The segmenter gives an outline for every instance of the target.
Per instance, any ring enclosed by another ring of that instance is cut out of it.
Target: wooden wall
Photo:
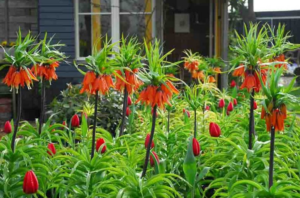
[[[38,22],[37,11],[38,5],[37,0],[0,0],[0,43],[4,40],[8,40],[10,42],[16,40],[16,33],[20,26],[23,36],[27,34],[29,30],[34,34],[37,35],[38,29]]]

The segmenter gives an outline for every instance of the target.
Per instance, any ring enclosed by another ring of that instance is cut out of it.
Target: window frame
[[[111,11],[109,12],[102,12],[98,13],[88,12],[79,12],[79,0],[74,0],[75,18],[74,16],[75,22],[75,56],[76,60],[85,60],[85,57],[80,57],[80,52],[79,31],[79,16],[82,15],[110,15],[111,17],[111,38],[113,43],[116,43],[115,47],[115,51],[118,51],[119,44],[118,42],[120,39],[120,16],[123,15],[152,15],[151,17],[152,29],[152,38],[155,38],[156,34],[156,10],[155,8],[156,4],[156,0],[150,0],[151,2],[151,12],[120,12],[120,0],[111,0]]]

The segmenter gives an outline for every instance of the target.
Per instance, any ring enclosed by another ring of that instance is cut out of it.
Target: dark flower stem
[[[168,116],[167,120],[168,118],[167,123],[167,131],[169,134],[170,130],[170,110],[168,110]]]
[[[122,120],[120,128],[120,132],[119,136],[122,136],[124,131],[125,125],[126,112],[128,100],[128,92],[125,86],[124,91],[123,106]]]
[[[40,114],[39,127],[39,133],[40,135],[42,131],[42,127],[44,122],[45,106],[45,79],[42,79],[41,88],[41,110]]]
[[[250,100],[250,110],[249,125],[249,144],[248,148],[251,149],[252,149],[252,136],[254,133],[254,93],[255,95],[254,90],[253,88],[251,93]]]
[[[17,133],[20,120],[21,116],[22,104],[22,100],[21,89],[22,91],[21,87],[19,87],[18,100],[17,118],[16,118],[14,127],[14,131],[11,144],[11,147],[13,154],[15,150],[15,141]]]
[[[93,131],[92,138],[92,144],[91,155],[91,159],[93,159],[95,150],[95,140],[96,142],[95,138],[96,134],[97,116],[97,107],[98,103],[97,105],[98,101],[98,90],[96,91],[95,100],[94,115]]]
[[[270,149],[270,156],[269,171],[269,188],[271,188],[273,184],[273,175],[274,169],[273,171],[274,157],[274,151],[275,135],[275,127],[272,127],[271,130],[271,134]]]
[[[142,179],[146,174],[147,168],[149,160],[150,155],[150,151],[153,138],[155,129],[156,118],[157,106],[156,104],[153,109],[152,120],[152,125],[150,137],[149,144],[147,146],[146,156],[143,168],[143,171],[141,177]]]
[[[194,110],[194,138],[196,138],[197,134],[197,117],[196,110]]]

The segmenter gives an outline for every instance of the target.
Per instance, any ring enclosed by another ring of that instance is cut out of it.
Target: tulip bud
[[[151,154],[150,156],[150,165],[153,167],[155,163],[153,158]],[[156,160],[159,165],[159,159],[157,154],[153,151],[152,153],[156,159]]]
[[[129,96],[128,96],[127,100],[127,104],[129,107],[132,103],[131,97]]]
[[[211,136],[214,137],[219,137],[221,134],[221,130],[219,126],[215,123],[211,122],[209,126],[209,131]]]
[[[255,111],[257,109],[257,105],[256,101],[254,101],[253,108]]]
[[[146,138],[145,139],[145,148],[147,149],[148,146],[150,141],[150,134],[147,134]],[[152,139],[151,147],[152,149],[155,145],[154,144],[154,142]]]
[[[31,171],[26,172],[23,182],[23,192],[26,194],[33,194],[37,192],[39,187],[39,184],[36,176],[34,172],[30,170]]]
[[[210,106],[207,105],[205,108],[205,110],[209,111],[210,110]]]
[[[193,150],[194,156],[198,156],[200,153],[200,147],[199,143],[196,138],[193,138]]]
[[[183,108],[183,112],[189,119],[190,117],[190,112],[188,110],[184,109]]]
[[[80,125],[80,121],[78,115],[76,114],[72,117],[71,122],[71,126],[74,127],[78,127]]]
[[[126,116],[128,117],[131,113],[131,111],[129,107],[127,107],[126,110]]]
[[[227,105],[227,110],[228,112],[233,111],[233,106],[232,102],[229,102],[228,107]]]
[[[233,79],[230,84],[230,87],[233,88],[236,86],[236,83]]]
[[[4,133],[8,134],[12,132],[12,130],[11,123],[8,121],[6,121],[4,127]]]
[[[97,139],[96,146],[96,150],[98,153],[99,148],[104,144],[105,144],[105,140],[103,138],[98,138],[100,139]],[[104,145],[102,148],[101,152],[102,154],[105,153],[107,147],[105,146],[107,145]]]
[[[234,106],[236,106],[238,104],[237,99],[234,98],[233,101]]]
[[[56,150],[54,144],[53,143],[49,143],[47,149],[48,147],[48,149],[47,153],[51,156],[55,155],[56,154]]]
[[[219,102],[219,108],[224,108],[225,106],[225,100],[224,99],[220,99]]]

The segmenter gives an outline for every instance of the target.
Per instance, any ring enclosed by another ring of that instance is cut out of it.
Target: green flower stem
[[[123,106],[122,120],[120,128],[120,132],[119,136],[122,136],[124,131],[126,118],[126,112],[128,100],[128,92],[125,86],[124,91]]]
[[[155,128],[156,119],[157,105],[155,105],[153,109],[152,120],[152,125],[150,137],[149,144],[147,146],[146,156],[143,168],[143,171],[141,177],[142,179],[146,174],[147,168],[149,160],[150,154],[151,144],[152,144]]]
[[[45,106],[45,79],[42,78],[41,81],[42,81],[41,86],[41,110],[40,114],[39,127],[39,133],[40,135],[42,131],[42,127],[44,122]]]
[[[91,159],[93,159],[95,150],[95,140],[96,142],[95,138],[96,134],[97,116],[97,111],[98,95],[98,90],[96,91],[95,100],[94,115],[93,131],[92,138],[92,144],[91,155]]]
[[[275,135],[275,127],[272,126],[271,130],[271,134],[270,149],[270,156],[269,171],[269,187],[270,189],[273,185],[273,177],[274,167],[273,169],[274,163],[274,151]]]
[[[17,117],[15,123],[13,137],[12,136],[11,148],[13,153],[15,150],[15,141],[17,133],[20,120],[21,116],[22,104],[22,94],[21,96],[22,90],[21,92],[22,88],[20,86],[19,89],[18,98],[18,102]]]
[[[252,149],[252,136],[254,133],[254,95],[255,93],[253,88],[250,96],[250,109],[249,124],[249,143],[248,148],[251,149]]]
[[[169,134],[170,130],[170,110],[166,111],[168,112],[168,117],[167,120],[168,118],[167,123],[167,131]]]
[[[198,111],[194,110],[194,138],[196,138],[197,134],[197,112]]]

